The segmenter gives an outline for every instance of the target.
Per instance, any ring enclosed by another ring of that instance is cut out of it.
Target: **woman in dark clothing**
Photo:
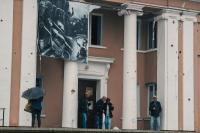
[[[107,129],[111,129],[111,120],[113,116],[112,112],[114,109],[113,105],[111,104],[113,103],[111,103],[109,98],[107,98],[106,101],[107,102],[103,104],[103,111],[105,115],[105,128]]]
[[[41,125],[41,119],[40,118],[42,107],[41,103],[43,99],[43,97],[39,97],[41,98],[35,99],[30,100],[31,104],[31,106],[32,112],[31,110],[32,116],[32,127],[34,127],[35,123],[35,119],[37,115],[38,127],[42,126]]]
[[[82,122],[81,120],[82,128],[87,128],[87,120],[88,106],[89,105],[88,102],[86,94],[85,93],[85,97],[79,101],[79,111],[81,112],[81,116]]]
[[[103,112],[103,106],[106,101],[107,98],[104,96],[96,102],[94,110],[95,110],[95,127],[99,129],[103,128],[102,127],[102,123],[103,117],[102,118]]]

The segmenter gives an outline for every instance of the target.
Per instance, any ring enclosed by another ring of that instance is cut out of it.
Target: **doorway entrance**
[[[88,109],[87,124],[87,128],[94,128],[95,126],[95,116],[94,107],[96,100],[96,94],[97,80],[80,79],[78,81],[78,98],[79,98],[78,100],[79,102],[84,99],[84,96],[87,91],[88,99],[87,97],[88,101]],[[79,109],[78,118],[78,128],[81,128],[81,114]],[[79,103],[78,105],[80,105]]]

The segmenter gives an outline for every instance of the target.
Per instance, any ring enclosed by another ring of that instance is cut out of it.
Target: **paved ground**
[[[94,129],[79,129],[63,128],[37,128],[21,127],[0,127],[0,133],[154,133],[157,131],[140,130],[110,130]],[[161,131],[156,133],[195,133],[193,132],[189,132],[173,131]]]

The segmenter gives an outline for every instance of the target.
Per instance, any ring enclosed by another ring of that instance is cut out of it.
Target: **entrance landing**
[[[111,130],[95,129],[80,129],[64,128],[37,128],[21,127],[0,127],[0,133],[156,133],[154,132],[159,133],[194,133],[196,132],[178,131],[162,131],[156,132],[158,131],[141,130]]]

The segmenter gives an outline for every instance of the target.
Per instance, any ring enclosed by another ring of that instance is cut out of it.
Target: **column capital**
[[[185,11],[170,9],[163,9],[163,10],[159,12],[157,17],[154,18],[155,21],[164,20],[172,19],[186,21],[190,21],[197,22],[197,17],[198,13],[189,11]]]
[[[180,17],[181,11],[177,10],[169,9],[163,9],[163,10],[159,12],[157,17],[154,18],[155,21],[164,20],[172,19],[179,20],[180,20]]]
[[[143,14],[143,10],[141,9],[145,6],[134,4],[130,4],[126,3],[121,5],[121,9],[118,13],[119,16],[128,15],[135,14],[139,15],[139,16]]]
[[[185,11],[181,12],[181,20],[184,21],[188,21],[197,22],[197,19],[198,13],[194,12],[190,12]]]
[[[198,15],[197,16],[197,22],[200,22],[200,14]]]

